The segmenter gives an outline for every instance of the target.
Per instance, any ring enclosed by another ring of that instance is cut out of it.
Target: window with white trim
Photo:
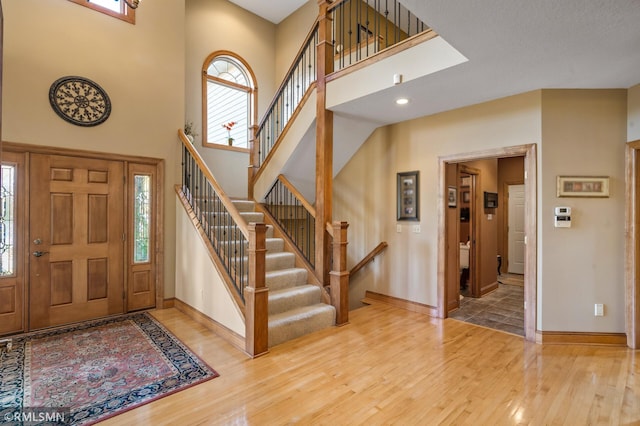
[[[242,60],[229,52],[210,55],[205,62],[203,69],[204,100],[203,123],[203,144],[211,146],[222,145],[245,149],[249,148],[250,130],[254,120],[255,86],[251,72]]]
[[[135,24],[135,9],[130,8],[124,1],[120,0],[68,0],[74,3],[84,6],[97,11],[123,20],[130,23]]]

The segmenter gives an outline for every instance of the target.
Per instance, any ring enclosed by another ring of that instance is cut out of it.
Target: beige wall
[[[178,149],[176,131],[183,125],[184,109],[184,55],[184,2],[180,0],[168,2],[145,1],[136,13],[136,26],[67,1],[4,0],[4,22],[3,137],[5,141],[162,158],[166,161],[164,249],[165,265],[165,297],[172,297],[174,292],[175,212],[173,189],[176,178]],[[69,124],[54,113],[48,101],[48,89],[56,79],[69,75],[78,75],[94,80],[106,90],[112,103],[112,112],[108,120],[99,126],[86,128]]]
[[[319,11],[317,0],[310,0],[284,20],[278,24],[276,31],[276,70],[275,74],[276,78],[276,86],[280,85],[291,65],[302,44],[312,27],[318,15]]]
[[[542,90],[542,129],[543,143],[540,151],[539,214],[539,280],[541,284],[539,326],[546,331],[625,332],[624,316],[625,303],[624,286],[624,228],[625,186],[624,165],[627,118],[627,90]],[[556,179],[557,175],[587,175],[610,176],[610,197],[602,199],[594,198],[556,198]],[[572,228],[554,228],[553,209],[557,206],[568,206],[572,208]],[[594,317],[594,303],[605,304],[605,317]]]
[[[176,206],[176,233],[182,237],[177,240],[176,265],[176,297],[180,300],[201,312],[241,336],[245,336],[245,329],[244,316],[239,310],[214,263],[210,260],[209,253],[193,223],[180,202]]]
[[[249,162],[248,153],[239,153],[222,149],[204,148],[201,143],[202,137],[202,82],[201,73],[204,62],[208,55],[219,50],[231,51],[244,59],[254,72],[258,89],[258,120],[263,115],[278,85],[275,76],[275,65],[276,47],[275,42],[276,26],[270,22],[259,17],[225,0],[186,0],[186,49],[185,56],[186,83],[186,113],[184,120],[192,121],[196,127],[198,135],[194,144],[207,163],[213,174],[225,190],[233,197],[245,197],[247,189],[247,169]]]
[[[628,116],[627,137],[627,141],[633,141],[640,140],[640,84],[632,87],[628,90]]]
[[[389,246],[386,252],[354,277],[349,297],[359,301],[367,289],[376,292],[433,306],[437,306],[437,233],[438,157],[486,149],[541,142],[540,90],[377,129],[336,177],[334,184],[334,220],[345,220],[350,223],[349,232],[348,259],[350,267],[359,261],[381,241],[387,241]],[[420,170],[420,233],[412,232],[415,222],[396,222],[396,172]],[[396,232],[396,224],[400,225],[401,233]]]
[[[355,277],[351,297],[360,299],[366,289],[430,305],[436,306],[438,156],[530,143],[538,143],[538,329],[548,331],[624,332],[624,145],[627,135],[627,90],[542,90],[523,94],[414,120],[380,129],[365,143],[336,179],[334,186],[334,218],[349,221],[349,260],[353,265],[380,241],[389,241],[389,248],[376,264]],[[396,233],[395,208],[395,172],[418,169],[421,173],[421,233],[412,233],[413,223],[400,223],[401,233]],[[611,177],[611,197],[603,199],[556,198],[556,175],[606,175]],[[574,208],[572,229],[553,228],[553,210],[554,206],[569,206]],[[596,318],[593,314],[595,302],[605,304],[605,316]]]

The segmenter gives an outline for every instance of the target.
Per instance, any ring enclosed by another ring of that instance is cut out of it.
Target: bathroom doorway
[[[520,306],[524,306],[523,319],[524,329],[522,333],[527,341],[535,341],[536,319],[536,283],[537,279],[536,238],[536,145],[524,145],[519,147],[502,148],[475,153],[454,155],[440,158],[440,183],[445,195],[447,187],[457,186],[460,201],[462,202],[462,186],[458,187],[458,182],[452,179],[451,166],[459,167],[462,172],[462,165],[477,168],[474,162],[491,161],[520,157],[524,180],[524,233],[527,237],[527,243],[524,247],[524,276]],[[475,228],[478,233],[475,238],[477,271],[478,271],[477,283],[470,282],[471,289],[476,284],[479,296],[499,294],[493,290],[499,289],[498,278],[499,259],[495,254],[509,245],[502,243],[507,237],[503,230],[498,237],[493,237],[494,242],[488,241],[482,242],[482,232],[494,232],[507,226],[499,226],[506,214],[498,214],[498,206],[506,211],[507,194],[503,194],[497,206],[485,202],[486,193],[493,198],[495,191],[503,193],[503,182],[498,182],[498,177],[482,171],[480,176],[476,176],[476,211],[475,216],[477,220]],[[442,318],[446,318],[456,307],[450,298],[455,297],[455,286],[459,286],[460,281],[453,282],[453,269],[459,269],[460,253],[457,249],[464,235],[452,232],[453,225],[452,220],[457,221],[459,217],[451,212],[451,207],[443,195],[440,204],[438,270],[438,312]],[[474,237],[470,234],[470,245],[474,244]],[[470,250],[470,268],[472,262],[473,250]],[[489,300],[483,297],[477,300]]]

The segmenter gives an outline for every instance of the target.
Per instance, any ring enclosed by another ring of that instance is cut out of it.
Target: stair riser
[[[285,252],[273,254],[267,254],[265,257],[265,266],[266,272],[274,271],[293,268],[295,265],[295,257],[293,253]],[[248,256],[245,256],[244,259],[245,265],[248,261]]]
[[[242,233],[239,229],[235,227],[217,226],[212,226],[211,230],[217,238],[221,240],[225,240],[226,235],[229,235],[228,239],[235,240],[239,238]],[[273,238],[274,231],[272,225],[267,225],[266,234],[266,238]]]
[[[208,206],[215,204],[216,210],[220,210],[224,208],[222,203],[219,198],[216,202],[213,198],[208,198],[200,196],[194,196],[192,201],[198,205]],[[238,212],[255,212],[255,204],[253,201],[243,200],[232,200],[232,203]]]
[[[271,271],[283,269],[292,268],[295,266],[295,256],[291,253],[280,253],[286,255],[277,257],[267,254],[265,261],[265,265],[266,271]]]
[[[233,203],[237,210],[241,212],[253,212],[255,209],[255,204],[253,201],[243,200],[233,200]]]
[[[277,238],[268,238],[266,241],[266,247],[267,253],[276,253],[283,252],[284,248],[284,240]],[[233,246],[236,242],[223,242],[221,247],[226,247],[227,244],[231,244]],[[249,249],[248,248],[248,241],[244,240],[245,250]]]
[[[212,225],[226,225],[234,223],[230,215],[226,214],[222,214],[210,212],[205,212],[204,215],[205,220]],[[246,224],[253,222],[254,223],[264,223],[264,216],[262,213],[250,212],[245,213],[240,213]]]
[[[308,285],[297,288],[293,288],[282,292],[270,293],[269,300],[269,315],[275,315],[289,310],[321,303],[321,291],[319,287]]]
[[[323,308],[314,313],[303,318],[298,318],[294,315],[287,318],[281,318],[282,314],[273,322],[270,317],[269,328],[269,346],[271,347],[316,331],[335,325],[335,309],[331,306],[323,305]]]
[[[270,274],[267,274],[266,281],[266,285],[271,291],[280,290],[286,288],[304,285],[307,283],[307,274],[306,270],[295,269],[289,273],[283,274],[279,274],[276,276],[270,276]]]

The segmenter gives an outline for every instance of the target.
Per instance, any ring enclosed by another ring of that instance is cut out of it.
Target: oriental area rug
[[[0,356],[0,422],[18,420],[51,420],[50,424],[92,424],[218,376],[215,372],[187,348],[148,313],[138,313],[84,323],[62,328],[31,333],[13,339],[11,349],[1,348]]]

